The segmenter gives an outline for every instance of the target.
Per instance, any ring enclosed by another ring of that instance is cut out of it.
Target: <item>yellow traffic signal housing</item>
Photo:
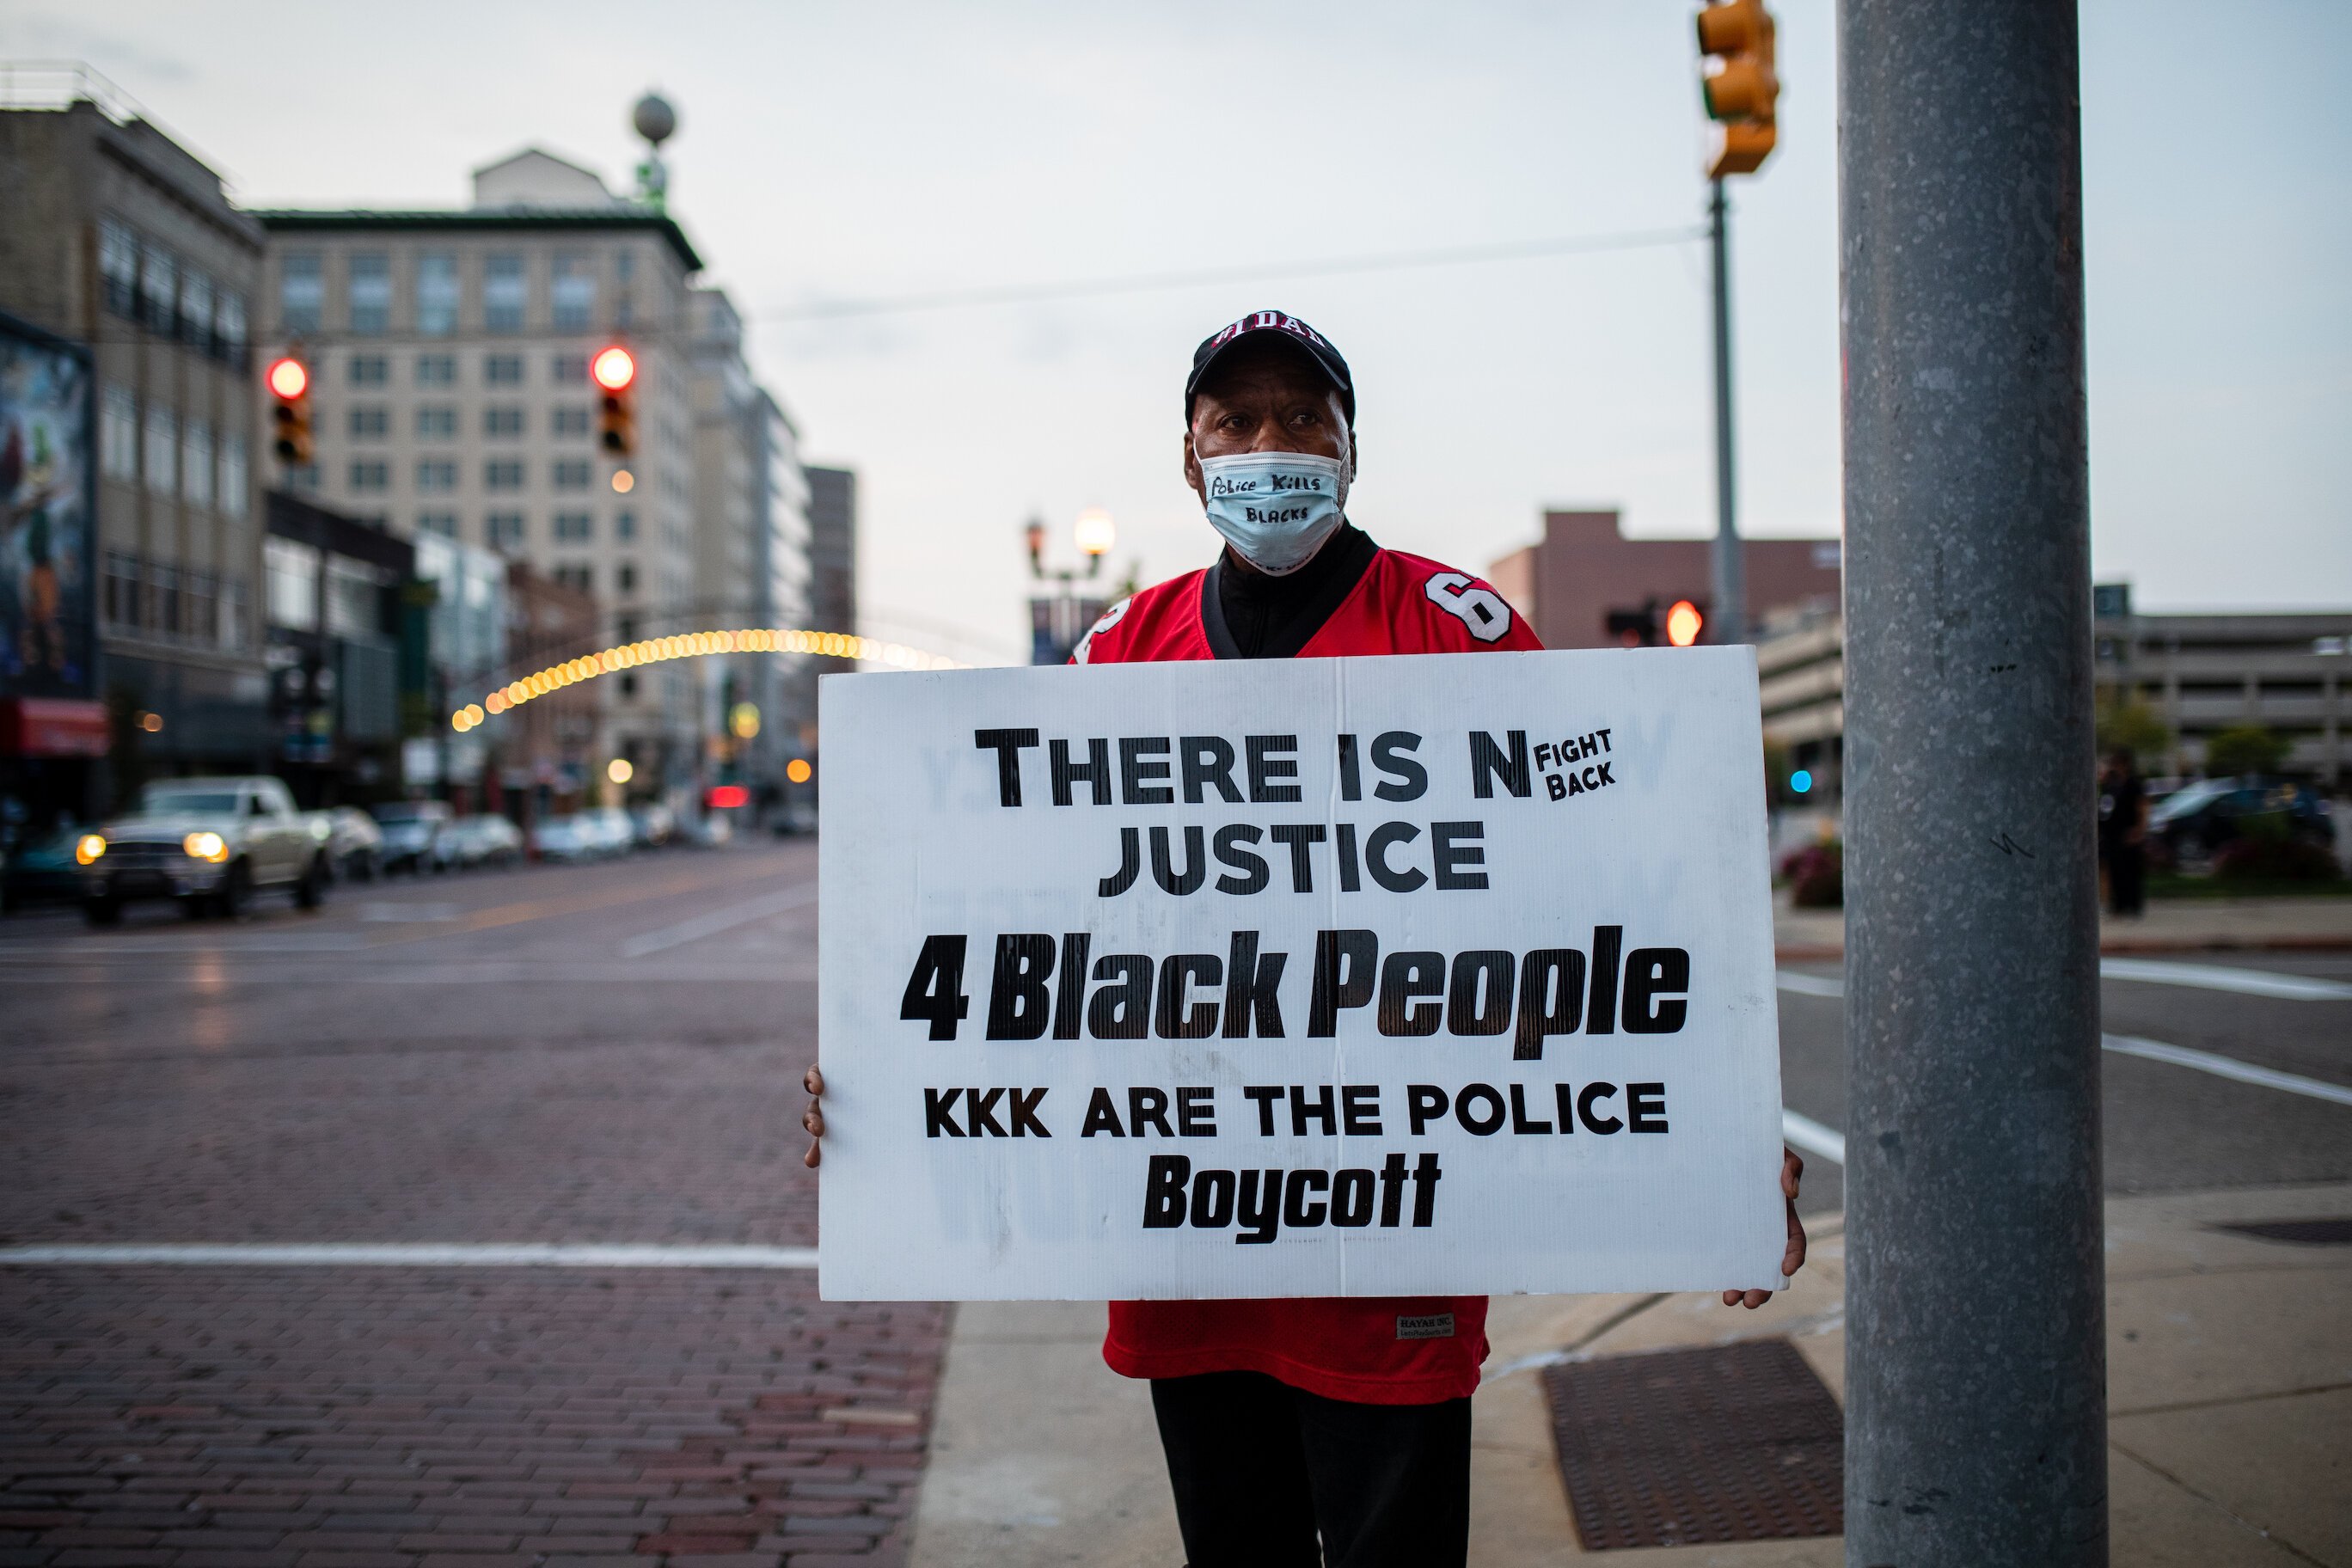
[[[1707,172],[1711,180],[1756,172],[1772,151],[1776,142],[1775,112],[1779,86],[1775,67],[1775,23],[1760,0],[1729,0],[1705,7],[1696,17],[1698,40],[1706,68],[1701,81],[1706,111],[1721,127],[1721,138]]]
[[[625,458],[633,454],[635,443],[635,426],[632,394],[628,389],[618,391],[605,391],[600,400],[598,437],[600,448],[609,456]]]

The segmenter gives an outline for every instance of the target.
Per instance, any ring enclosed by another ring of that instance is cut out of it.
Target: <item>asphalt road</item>
[[[157,905],[95,932],[68,911],[0,921],[0,1246],[154,1243],[597,1244],[751,1248],[746,1268],[509,1267],[447,1255],[411,1268],[16,1266],[0,1271],[0,1563],[335,1564],[850,1562],[892,1555],[910,1509],[945,1321],[937,1307],[820,1304],[803,1251],[815,1241],[814,1184],[799,1164],[797,1078],[815,1034],[814,847],[759,842],[611,862],[341,887],[315,915],[272,898],[239,923],[190,922]],[[2352,1106],[2112,1051],[2104,1053],[2108,1190],[2117,1194],[2352,1178]],[[2102,987],[2108,1031],[2352,1088],[2352,998],[2298,1000],[2246,994],[2245,970],[2352,983],[2352,957],[2187,956],[2189,984],[2111,977]],[[1786,1106],[1832,1131],[1843,1128],[1842,1015],[1834,966],[1793,965],[1780,995]],[[1843,1205],[1838,1166],[1812,1158],[1803,1206],[1816,1214]]]

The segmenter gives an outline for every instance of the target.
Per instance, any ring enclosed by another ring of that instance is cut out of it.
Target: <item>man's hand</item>
[[[1784,1150],[1784,1161],[1780,1180],[1786,1205],[1787,1242],[1780,1271],[1785,1276],[1792,1276],[1804,1265],[1807,1250],[1807,1238],[1795,1207],[1800,1189],[1804,1163],[1793,1151]],[[1740,1290],[1729,1289],[1722,1292],[1722,1304],[1755,1310],[1770,1300],[1774,1292],[1759,1289]],[[813,1146],[809,1162],[814,1164],[815,1153]]]
[[[803,1075],[803,1088],[811,1097],[802,1118],[802,1125],[812,1136],[812,1142],[803,1158],[803,1164],[813,1170],[821,1163],[821,1142],[825,1129],[821,1105],[824,1082],[820,1068],[813,1064]],[[1802,1233],[1798,1233],[1794,1245],[1801,1259],[1802,1251]]]

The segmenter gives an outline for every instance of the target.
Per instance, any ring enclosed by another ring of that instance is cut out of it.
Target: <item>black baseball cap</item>
[[[1278,332],[1305,352],[1341,395],[1350,425],[1356,414],[1355,398],[1349,369],[1338,350],[1300,319],[1284,312],[1270,310],[1257,311],[1240,319],[1202,341],[1196,350],[1192,370],[1185,384],[1185,410],[1188,425],[1198,387],[1221,356],[1247,335],[1263,332]]]

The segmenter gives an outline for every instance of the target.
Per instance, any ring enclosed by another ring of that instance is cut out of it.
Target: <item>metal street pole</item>
[[[1846,1559],[1852,1568],[2082,1568],[2108,1562],[2092,690],[2076,10],[2065,0],[1840,0],[1841,221],[1844,410],[1848,1079]]]
[[[1715,384],[1718,523],[1712,549],[1713,603],[1708,613],[1713,643],[1743,644],[1748,637],[1742,552],[1736,521],[1727,200],[1723,178],[1710,180],[1710,227],[1713,282]]]

